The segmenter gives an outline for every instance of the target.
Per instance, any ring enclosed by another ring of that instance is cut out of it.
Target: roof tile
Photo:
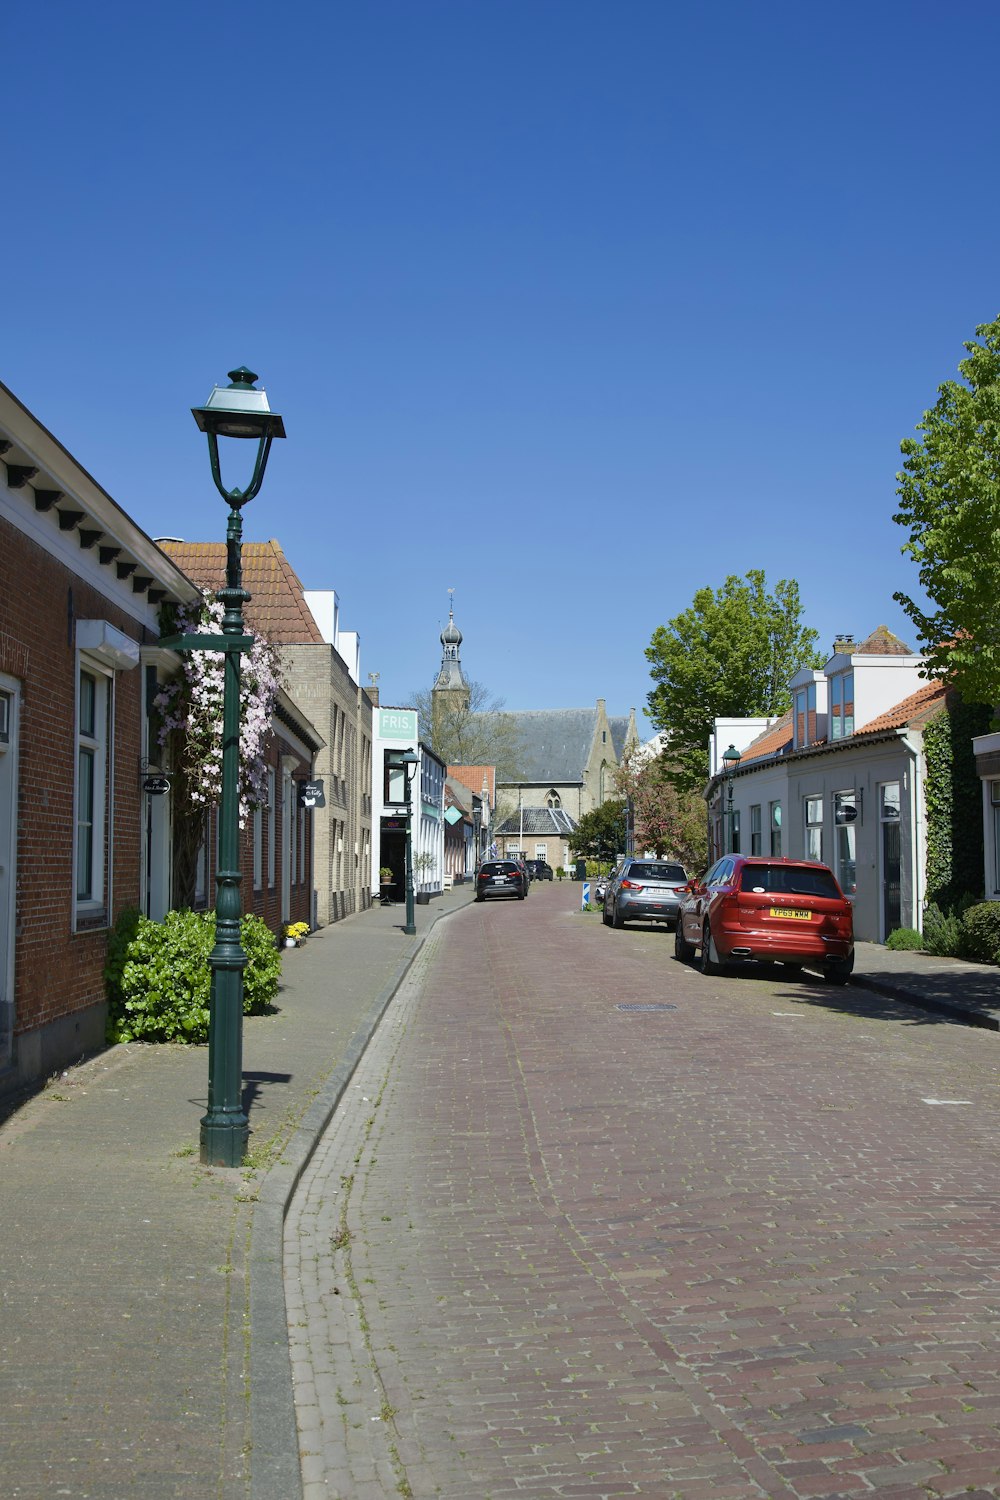
[[[322,634],[305,601],[303,586],[288,562],[279,543],[273,539],[264,543],[247,542],[242,547],[243,583],[251,597],[245,608],[246,622],[276,644],[324,644]],[[227,552],[226,543],[191,543],[165,539],[158,542],[159,547],[190,578],[202,588],[217,592],[225,583]]]

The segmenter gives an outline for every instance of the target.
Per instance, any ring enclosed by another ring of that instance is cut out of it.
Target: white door
[[[17,682],[0,673],[0,1067],[11,1062],[14,1019],[14,978],[16,863],[16,826],[19,694]]]

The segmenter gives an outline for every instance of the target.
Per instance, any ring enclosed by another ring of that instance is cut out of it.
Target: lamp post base
[[[215,1117],[206,1116],[201,1119],[200,1158],[202,1164],[229,1167],[241,1167],[247,1151],[249,1134],[249,1122],[241,1110],[237,1115],[221,1114]]]

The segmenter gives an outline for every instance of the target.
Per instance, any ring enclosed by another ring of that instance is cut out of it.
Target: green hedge
[[[130,1041],[204,1043],[208,1037],[211,972],[208,960],[215,943],[215,912],[197,913],[187,910],[169,912],[163,923],[155,923],[131,909],[122,913],[110,937],[105,975],[108,998],[107,1040],[112,1043]],[[249,913],[241,920],[241,941],[248,958],[244,974],[244,1014],[264,1014],[277,994],[282,959],[274,936],[261,918]]]
[[[924,949],[924,938],[918,930],[911,928],[901,928],[893,931],[886,941],[885,947],[893,951],[915,951]]]
[[[962,919],[963,929],[963,956],[983,963],[1000,964],[1000,902],[983,902],[970,907],[965,911]]]
[[[992,709],[979,705],[966,705],[953,693],[948,693],[948,710],[941,713],[925,727],[923,741],[926,766],[925,791],[927,840],[926,872],[928,901],[942,911],[953,910],[967,891],[982,892],[983,872],[982,792],[972,747],[972,737],[987,732],[992,722]]]

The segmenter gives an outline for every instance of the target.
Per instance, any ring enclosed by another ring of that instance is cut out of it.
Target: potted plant
[[[426,879],[434,867],[434,859],[432,854],[425,850],[417,854],[414,860],[414,866],[419,879]],[[430,891],[417,891],[416,900],[421,904],[428,904],[430,899]]]
[[[395,878],[391,867],[380,867],[379,873],[380,895],[380,902],[384,905],[390,904],[395,883]]]
[[[308,924],[302,921],[284,925],[284,947],[296,947],[301,945],[310,930]]]

